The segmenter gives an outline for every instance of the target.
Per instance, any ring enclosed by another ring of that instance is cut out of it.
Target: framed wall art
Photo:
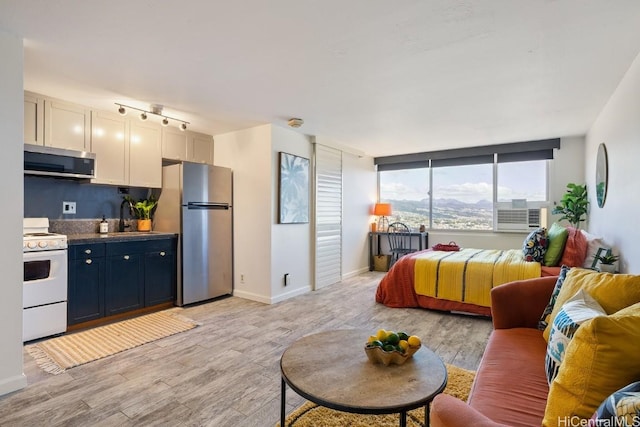
[[[279,152],[279,224],[298,223],[309,223],[309,159],[290,154],[283,152]]]

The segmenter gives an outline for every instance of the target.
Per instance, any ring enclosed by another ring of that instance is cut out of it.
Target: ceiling
[[[191,122],[190,128],[214,135],[267,123],[285,126],[291,116],[305,119],[298,132],[318,136],[367,154],[377,156],[585,134],[640,51],[640,2],[636,0],[414,0],[394,2],[383,0],[325,0],[321,1],[265,0],[135,0],[83,1],[73,0],[0,0],[0,29],[25,39],[24,80],[25,89],[103,109],[116,109],[115,101],[146,109],[152,104],[164,105],[164,114]]]

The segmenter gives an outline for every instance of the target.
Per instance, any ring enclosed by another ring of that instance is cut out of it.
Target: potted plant
[[[585,221],[589,202],[587,195],[587,189],[586,185],[582,185],[571,183],[567,184],[567,190],[558,204],[557,203],[552,212],[554,214],[562,214],[561,220],[566,219],[574,228],[579,228],[581,222]]]
[[[599,267],[601,272],[605,272],[614,273],[615,271],[615,263],[619,260],[619,255],[614,255],[610,251],[606,253],[599,255],[595,255],[595,258],[601,262]]]
[[[151,222],[153,213],[157,205],[158,201],[152,196],[146,199],[142,199],[136,202],[130,195],[125,195],[124,198],[129,204],[131,213],[137,220],[137,227],[138,231],[151,231]]]

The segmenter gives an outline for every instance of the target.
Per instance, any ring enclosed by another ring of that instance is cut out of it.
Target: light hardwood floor
[[[491,321],[486,318],[416,309],[394,309],[375,303],[375,292],[382,273],[370,272],[274,305],[267,305],[235,297],[230,297],[184,309],[182,314],[202,323],[200,327],[107,358],[74,368],[56,376],[41,372],[29,354],[24,353],[25,373],[30,384],[24,389],[0,398],[0,426],[140,426],[144,425],[270,427],[279,421],[280,376],[279,360],[284,349],[298,338],[311,333],[338,328],[354,328],[406,330],[422,337],[424,343],[445,361],[470,370],[477,367],[491,329]],[[287,395],[287,412],[299,406],[304,400],[289,389]],[[354,343],[359,351],[362,343]]]

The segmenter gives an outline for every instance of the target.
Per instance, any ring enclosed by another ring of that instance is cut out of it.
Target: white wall
[[[2,66],[0,66],[0,138],[4,160],[1,173],[0,199],[5,201],[0,212],[0,232],[4,238],[1,246],[0,267],[2,274],[2,297],[0,301],[0,374],[0,396],[27,386],[26,378],[23,373],[22,346],[22,292],[23,258],[20,248],[22,244],[23,192],[23,74],[23,47],[22,40],[0,30],[0,53],[2,57]]]
[[[273,189],[272,196],[271,221],[271,296],[272,302],[277,302],[311,290],[313,281],[312,272],[312,236],[311,209],[310,212],[310,222],[302,224],[278,224],[278,202],[279,152],[284,152],[309,159],[311,163],[312,155],[312,146],[307,136],[292,130],[272,125],[272,172],[270,181]],[[284,287],[284,273],[289,273],[290,284]],[[309,179],[309,195],[314,181],[310,174]]]
[[[364,156],[360,157],[343,151],[343,199],[342,248],[342,278],[346,278],[369,270],[368,245],[368,238],[369,224],[372,220],[371,209],[376,200],[377,184],[377,179],[372,157]]]
[[[590,202],[589,227],[590,232],[604,237],[606,242],[614,246],[614,253],[620,253],[620,271],[640,275],[640,230],[637,220],[640,210],[640,176],[638,172],[638,163],[640,159],[640,56],[638,56],[629,69],[605,107],[589,130],[586,140],[586,159],[585,178],[587,182]],[[599,209],[595,197],[595,167],[598,144],[605,143],[608,154],[608,189],[604,207]]]
[[[215,165],[233,168],[234,185],[234,295],[265,303],[274,303],[308,291],[312,288],[311,261],[311,224],[278,224],[278,153],[282,151],[311,159],[312,149],[308,137],[297,132],[269,124],[215,136],[214,151]],[[290,285],[285,287],[283,281],[284,273],[290,274]],[[313,181],[310,177],[310,190]]]
[[[558,220],[561,215],[551,215],[554,202],[559,202],[567,189],[566,187],[567,183],[585,184],[585,139],[582,135],[575,137],[568,137],[562,138],[560,150],[556,150],[555,157],[551,164],[549,172],[550,188],[549,198],[552,203],[548,210],[550,214],[548,222],[549,225]],[[587,224],[582,223],[581,228],[586,229]],[[564,226],[569,223],[563,222]]]
[[[214,151],[215,165],[229,167],[233,170],[234,194],[233,202],[234,228],[234,295],[249,299],[267,303],[271,303],[271,219],[272,188],[271,177],[272,171],[271,124],[215,136]]]

